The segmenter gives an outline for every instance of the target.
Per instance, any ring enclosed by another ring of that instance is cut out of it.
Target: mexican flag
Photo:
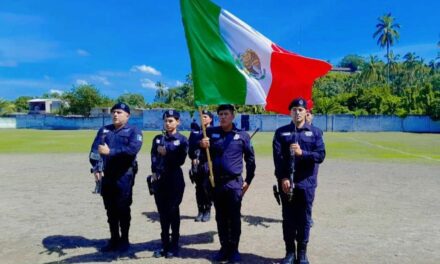
[[[331,69],[331,65],[323,61],[304,57],[285,50],[227,11],[208,0],[180,0],[182,17],[191,61],[195,101],[195,105],[227,104],[240,104],[265,105],[266,110],[289,115],[288,104],[295,98],[300,96],[311,102],[314,79],[324,75]]]

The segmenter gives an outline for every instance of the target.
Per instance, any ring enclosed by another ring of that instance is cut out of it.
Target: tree
[[[63,99],[64,99],[69,103],[68,113],[74,114],[78,114],[86,116],[89,116],[92,108],[96,106],[100,106],[103,102],[105,98],[101,95],[98,89],[92,85],[87,84],[85,85],[80,85],[72,88],[72,90],[63,95]]]
[[[375,56],[370,55],[369,62],[367,63],[359,77],[361,81],[366,82],[369,84],[373,82],[382,81],[382,67],[383,63]]]
[[[379,22],[376,26],[376,30],[374,34],[373,33],[373,38],[378,37],[377,44],[382,48],[386,47],[386,56],[388,64],[387,75],[387,79],[389,82],[390,50],[390,46],[394,45],[395,41],[400,37],[398,30],[400,28],[400,24],[394,23],[394,17],[392,17],[391,12],[387,14],[382,16],[383,17],[378,18]]]
[[[28,101],[32,99],[34,97],[28,96],[20,96],[14,101],[15,107],[17,112],[27,112],[29,109],[29,105]]]
[[[127,103],[129,106],[134,107],[141,108],[145,108],[146,106],[145,100],[143,95],[142,94],[126,93],[117,98],[116,101],[121,102]]]
[[[15,110],[15,105],[12,103],[8,101],[1,98],[0,99],[0,115],[5,115],[13,113]]]
[[[358,70],[362,70],[363,67],[366,63],[364,58],[358,55],[354,55],[352,54],[344,57],[339,64],[340,67],[344,67],[349,68],[354,72]]]
[[[166,86],[161,82],[157,81],[155,85],[157,88],[154,100],[154,102],[158,103],[162,103],[166,101],[168,95],[168,91],[166,90]]]

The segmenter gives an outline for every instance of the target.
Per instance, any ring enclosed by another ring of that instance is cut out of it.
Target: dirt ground
[[[0,155],[0,202],[1,206],[0,223],[0,263],[7,263],[209,263],[212,256],[219,246],[215,220],[205,223],[195,223],[193,219],[196,212],[194,186],[186,179],[186,187],[181,210],[181,257],[170,260],[152,258],[152,251],[159,247],[160,228],[153,198],[147,192],[145,177],[149,172],[146,153],[140,154],[140,172],[137,176],[132,207],[131,250],[125,254],[102,254],[98,250],[109,236],[101,197],[91,193],[94,186],[86,154],[16,155]],[[328,159],[321,165],[313,215],[314,222],[309,247],[309,258],[312,263],[440,263],[440,165],[423,165],[352,162]],[[242,233],[240,247],[243,257],[243,263],[278,263],[284,255],[281,224],[281,209],[276,203],[271,191],[274,181],[272,159],[260,157],[257,161],[257,174],[243,202],[242,213]]]

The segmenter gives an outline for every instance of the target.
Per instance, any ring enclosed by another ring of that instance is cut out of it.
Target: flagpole
[[[215,186],[213,170],[211,157],[210,154],[209,147],[205,149],[206,151],[207,158],[209,170],[209,179],[212,187],[214,188]],[[203,136],[205,139],[207,136],[206,131],[206,127],[203,123],[203,117],[202,108],[200,105],[198,109],[200,117]]]

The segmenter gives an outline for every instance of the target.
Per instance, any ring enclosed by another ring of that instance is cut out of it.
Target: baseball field
[[[154,200],[147,192],[145,178],[150,172],[149,152],[152,138],[157,132],[144,131],[144,144],[138,158],[140,167],[135,183],[132,210],[132,226],[130,231],[131,249],[123,254],[105,254],[98,251],[108,237],[106,218],[101,197],[91,192],[94,187],[93,176],[89,173],[88,152],[96,131],[85,130],[71,131],[54,131],[1,129],[0,134],[0,202],[1,206],[0,223],[0,263],[210,263],[212,255],[220,248],[214,219],[206,223],[194,223],[196,211],[194,187],[188,179],[189,159],[185,165],[186,187],[181,209],[181,257],[170,260],[152,258],[152,252],[160,246],[160,227]],[[440,134],[382,133],[324,133],[327,156],[319,171],[319,182],[313,212],[314,224],[312,228],[308,254],[311,263],[440,263]],[[273,133],[258,133],[253,139],[257,160],[256,176],[243,200],[242,215],[242,231],[240,247],[243,257],[243,263],[278,263],[284,255],[281,224],[281,210],[272,195],[272,186],[275,182],[271,146]]]

